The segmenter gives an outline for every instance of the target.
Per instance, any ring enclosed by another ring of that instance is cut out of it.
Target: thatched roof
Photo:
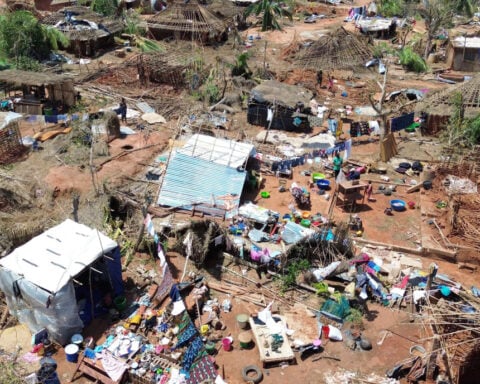
[[[321,37],[310,46],[297,54],[296,61],[298,65],[307,68],[312,68],[320,70],[340,70],[365,68],[365,63],[372,58],[372,50],[370,46],[360,38],[341,27],[334,31]]]
[[[65,83],[66,81],[70,81],[73,79],[70,77],[65,75],[61,75],[39,72],[33,72],[17,70],[5,70],[0,72],[0,81],[5,83],[10,84],[17,86],[27,85],[36,86],[43,86],[59,84]]]
[[[480,114],[480,74],[476,74],[473,78],[469,80],[427,95],[428,96],[418,103],[415,109],[418,112],[426,112],[431,115],[448,116],[452,115],[454,112],[454,106],[452,98],[455,93],[461,93],[463,97],[463,101],[462,105],[464,109],[464,116],[467,118],[473,118]]]
[[[292,85],[290,85],[273,80],[266,80],[251,90],[251,99],[258,103],[275,104],[290,108],[294,108],[298,102],[300,102],[307,106],[314,94],[309,90],[303,87]]]
[[[215,16],[203,6],[198,3],[197,0],[190,0],[189,2],[175,1],[168,9],[153,16],[147,20],[148,27],[156,29],[175,32],[202,33],[222,33],[227,28],[224,22]]]
[[[51,13],[40,21],[44,24],[54,26],[59,30],[65,34],[70,41],[81,40],[94,40],[102,37],[121,32],[123,28],[123,22],[119,19],[113,19],[104,17],[94,12],[89,7],[75,6],[62,8],[62,11]],[[67,11],[75,16],[75,21],[66,21],[66,15]]]
[[[244,12],[244,8],[239,7],[234,4],[231,0],[201,0],[200,3],[205,6],[207,10],[220,19],[226,21],[226,22],[231,21],[238,15],[242,14]]]

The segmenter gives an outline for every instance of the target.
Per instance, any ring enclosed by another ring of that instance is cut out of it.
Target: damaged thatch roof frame
[[[59,85],[68,82],[72,81],[72,77],[65,75],[61,75],[48,73],[38,72],[33,72],[18,70],[5,70],[0,72],[0,82],[11,85],[18,86],[28,85],[33,86],[38,86]]]
[[[462,96],[462,106],[465,118],[473,118],[480,114],[480,95],[479,91],[480,87],[480,75],[476,75],[469,81],[429,94],[419,103],[417,105],[415,110],[418,112],[428,112],[429,115],[448,116],[452,115],[455,111],[455,105],[452,98],[456,93],[460,93]]]
[[[92,11],[88,7],[75,6],[67,7],[60,11],[50,14],[43,19],[42,23],[53,27],[64,33],[70,42],[70,46],[66,49],[80,56],[93,56],[98,48],[106,47],[114,44],[114,35],[119,34],[123,29],[124,25],[122,20],[104,17]]]
[[[311,45],[297,54],[296,63],[305,68],[314,68],[318,70],[344,70],[353,69],[358,70],[361,68],[365,70],[365,63],[372,58],[372,50],[370,46],[359,37],[354,34],[347,31],[341,26],[339,29],[321,37]]]

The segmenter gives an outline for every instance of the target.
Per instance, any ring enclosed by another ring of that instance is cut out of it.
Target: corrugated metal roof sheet
[[[463,37],[459,36],[461,37],[456,37],[452,42],[453,46],[456,48],[464,48],[462,47],[469,48],[480,48],[480,38],[478,37]]]
[[[240,197],[246,177],[246,172],[240,172],[235,168],[231,168],[215,162],[206,160],[201,157],[194,157],[181,153],[178,149],[172,156],[167,167],[158,200],[158,205],[173,207],[180,207],[186,209],[191,209],[193,204],[197,204],[201,203],[210,204],[214,202],[217,206],[221,206],[226,202],[220,198],[226,195],[231,195]],[[232,202],[238,207],[238,200]]]
[[[249,156],[254,153],[254,145],[241,142],[199,134],[195,134],[188,140],[183,148],[179,149],[179,152],[189,156],[197,158],[234,168],[244,165]]]

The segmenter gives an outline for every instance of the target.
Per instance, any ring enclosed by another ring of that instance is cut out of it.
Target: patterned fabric
[[[190,322],[190,323],[185,329],[178,337],[178,342],[175,347],[175,348],[179,348],[187,344],[194,336],[198,336],[198,331],[192,322]]]
[[[209,379],[214,380],[218,375],[215,365],[210,356],[206,355],[201,358],[194,364],[192,366],[190,370],[190,377],[186,380],[186,384],[197,384]]]
[[[204,347],[204,345],[201,337],[198,335],[191,343],[188,348],[183,357],[182,364],[181,363],[182,369],[185,373],[189,373],[192,365],[194,361],[199,353]]]

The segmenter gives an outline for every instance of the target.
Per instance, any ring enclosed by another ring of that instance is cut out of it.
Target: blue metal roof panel
[[[177,152],[172,154],[166,171],[157,203],[162,206],[177,207],[188,209],[192,209],[192,204],[199,203],[212,204],[214,199],[218,206],[225,202],[216,198],[230,194],[240,197],[246,177],[246,172],[240,172],[233,168],[205,160],[201,158],[196,158]]]

